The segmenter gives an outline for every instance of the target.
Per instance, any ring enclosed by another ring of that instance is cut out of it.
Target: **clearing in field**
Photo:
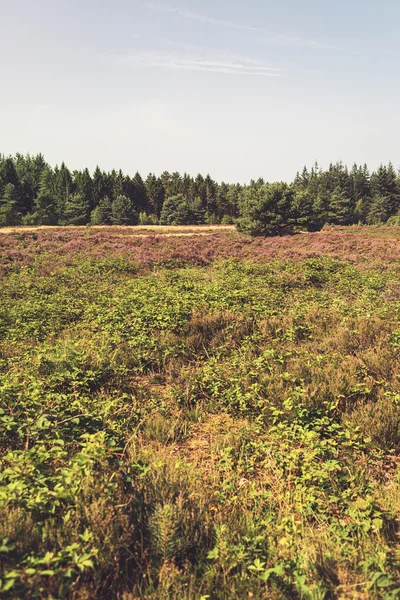
[[[144,599],[185,599],[378,598],[389,600],[400,597],[400,546],[399,535],[400,483],[399,457],[400,439],[400,228],[351,227],[289,237],[250,240],[227,228],[53,228],[4,229],[0,234],[0,443],[1,455],[0,588],[5,598]]]

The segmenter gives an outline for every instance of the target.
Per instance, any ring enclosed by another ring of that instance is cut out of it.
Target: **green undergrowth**
[[[2,464],[0,475],[0,591],[5,598],[143,599],[342,598],[400,598],[400,549],[399,536],[400,484],[399,456],[400,440],[400,265],[378,268],[325,257],[258,263],[228,260],[205,267],[155,268],[149,271],[120,259],[94,261],[81,256],[42,276],[42,264],[11,270],[2,278],[0,294],[0,449]]]

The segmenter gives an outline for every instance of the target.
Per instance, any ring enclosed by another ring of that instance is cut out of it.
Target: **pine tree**
[[[217,188],[216,184],[212,179],[208,173],[204,181],[204,194],[205,210],[207,217],[207,221],[218,221],[217,208],[216,204],[217,192]]]
[[[14,160],[16,170],[19,182],[19,186],[20,204],[19,208],[22,214],[25,215],[33,209],[34,201],[39,194],[40,184],[43,171],[46,169],[47,165],[42,154],[37,154],[36,156],[17,154]]]
[[[367,199],[371,197],[370,178],[367,166],[358,167],[355,163],[350,173],[350,184],[351,190],[350,194],[353,201],[354,205],[356,205],[358,201]]]
[[[88,169],[86,168],[82,171],[75,171],[74,174],[74,182],[73,180],[74,193],[79,195],[83,197],[84,202],[88,204],[90,211],[94,209],[94,203],[93,182]]]
[[[55,196],[57,204],[57,212],[59,216],[60,221],[68,220],[64,214],[64,210],[69,199],[72,194],[73,182],[71,174],[69,170],[63,161],[60,168],[56,167],[54,170],[54,180]]]
[[[389,217],[388,200],[387,196],[375,195],[372,200],[370,205],[366,219],[367,224],[372,225],[380,225],[385,223]]]
[[[104,173],[100,169],[98,165],[93,174],[92,182],[93,196],[93,207],[95,208],[100,202],[102,198],[108,196],[108,192],[106,186]]]
[[[292,202],[292,224],[302,230],[311,231],[316,228],[313,212],[313,200],[309,192],[302,185],[297,189],[295,189]]]
[[[58,224],[58,217],[55,202],[53,197],[45,194],[41,194],[35,199],[34,206],[34,210],[32,215],[31,213],[31,221],[36,224],[41,225],[53,226]]]
[[[112,170],[110,176],[111,174],[112,184],[112,197],[113,199],[117,198],[117,197],[125,194],[124,183],[124,176],[121,170],[120,169],[118,173],[114,170]]]
[[[138,214],[134,208],[130,199],[126,196],[120,194],[112,203],[112,214],[111,218],[114,225],[138,225]]]
[[[238,230],[253,236],[265,236],[278,235],[289,232],[293,227],[293,216],[292,212],[293,200],[293,191],[284,183],[276,183],[274,184],[266,184],[260,187],[256,185],[246,188],[242,193],[239,206],[240,210],[240,216],[237,222]]]
[[[160,225],[184,225],[190,223],[190,208],[188,203],[183,194],[177,194],[166,199],[163,205],[160,218]]]
[[[132,182],[134,186],[134,191],[132,199],[134,209],[137,213],[142,212],[150,212],[150,208],[147,196],[147,192],[146,187],[140,174],[137,172],[133,178]]]
[[[6,183],[0,202],[0,226],[13,226],[21,224],[21,215],[18,210],[19,202],[19,196],[15,186],[11,183]]]
[[[111,225],[113,221],[112,220],[112,203],[110,199],[106,196],[105,198],[101,199],[98,206],[92,211],[91,216],[91,225]]]
[[[173,559],[178,554],[180,546],[180,521],[178,517],[178,512],[174,506],[170,504],[157,504],[153,513],[149,519],[149,529],[151,536],[151,544],[154,554],[164,561]]]
[[[165,171],[161,174],[160,179],[162,183],[164,191],[164,198],[168,198],[172,195],[171,176],[169,172]]]
[[[15,165],[13,160],[10,156],[0,162],[0,188],[4,189],[7,184],[12,184],[18,191],[19,184],[19,180]]]
[[[197,197],[189,202],[189,224],[201,225],[205,223],[206,217],[204,209],[202,205],[201,198]]]
[[[148,199],[151,210],[159,219],[161,212],[162,206],[164,199],[164,190],[161,179],[156,177],[154,174],[149,174],[147,178],[145,183],[147,194]]]
[[[366,223],[367,216],[369,212],[372,203],[372,199],[368,196],[359,199],[356,203],[354,210],[354,216],[355,222],[360,223]]]
[[[343,225],[348,225],[352,223],[353,215],[351,201],[344,191],[337,187],[330,196],[328,211],[328,221],[330,224]]]
[[[62,221],[62,225],[86,225],[89,220],[89,203],[85,200],[83,196],[79,194],[74,195],[69,197],[66,202],[64,206]]]
[[[371,188],[374,196],[386,197],[386,202],[387,218],[397,213],[400,208],[400,189],[395,171],[392,164],[390,162],[387,167],[382,165],[379,168],[371,177]]]
[[[170,187],[170,191],[172,196],[182,194],[184,193],[184,187],[183,180],[179,172],[173,172],[171,175]]]
[[[185,225],[202,224],[205,220],[205,212],[200,198],[196,198],[193,200],[189,200],[182,194],[177,194],[166,199],[161,212],[160,223],[162,225]]]

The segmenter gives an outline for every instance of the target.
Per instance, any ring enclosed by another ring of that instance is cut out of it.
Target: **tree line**
[[[92,174],[87,169],[71,171],[64,163],[53,168],[46,162],[42,154],[32,155],[17,154],[13,156],[0,155],[0,226],[25,225],[129,225],[144,224],[177,225],[235,223],[240,231],[254,235],[276,235],[302,230],[317,231],[325,225],[378,224],[400,224],[400,175],[390,163],[370,172],[367,166],[354,165],[350,170],[339,161],[322,170],[316,163],[311,169],[305,168],[299,172],[291,183],[269,183],[261,178],[247,185],[218,183],[208,175],[192,177],[187,174],[163,172],[160,176],[150,173],[144,180],[138,172],[132,177],[116,170],[107,172],[97,167]]]

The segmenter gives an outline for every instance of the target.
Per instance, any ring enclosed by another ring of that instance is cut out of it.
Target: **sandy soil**
[[[115,234],[120,232],[126,235],[139,236],[162,235],[166,237],[208,235],[220,232],[234,232],[236,228],[232,225],[211,225],[175,226],[139,225],[137,226],[90,226],[90,230],[104,230],[111,229]],[[68,227],[54,226],[18,226],[16,227],[8,227],[0,228],[0,234],[6,234],[22,232],[34,232],[40,230],[51,230],[70,229],[85,230],[87,226],[72,226]]]

